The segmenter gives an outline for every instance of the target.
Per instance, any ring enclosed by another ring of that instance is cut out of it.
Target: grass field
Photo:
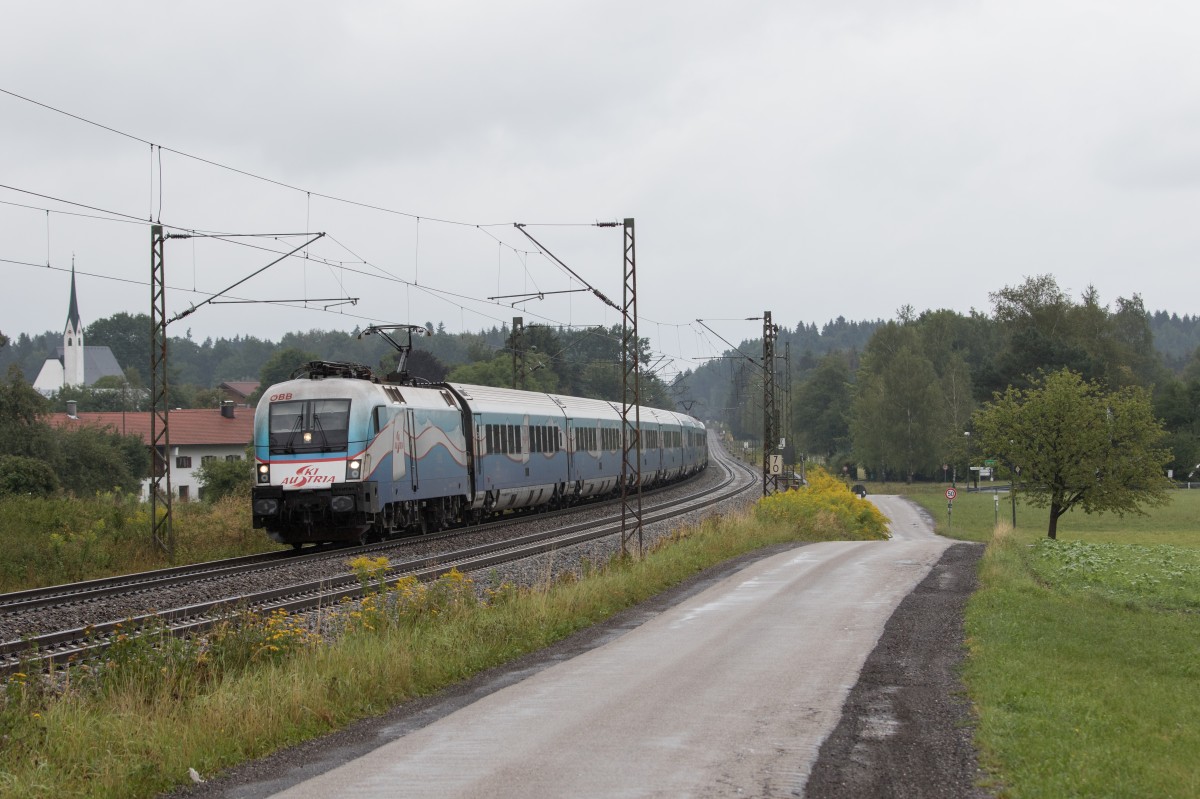
[[[1185,547],[1200,547],[1200,490],[1179,490],[1171,493],[1172,503],[1161,508],[1150,509],[1147,516],[1088,515],[1078,511],[1070,511],[1059,520],[1057,535],[1059,541],[1077,541],[1171,545]],[[1000,491],[967,491],[963,482],[959,485],[952,516],[948,516],[944,484],[866,483],[870,493],[907,495],[927,509],[935,520],[939,534],[963,540],[986,542],[990,541],[995,521],[1006,522],[1011,526],[1012,506],[1007,484],[997,483]],[[1017,531],[1045,536],[1049,519],[1049,509],[1030,507],[1023,503],[1018,489],[1016,507]]]
[[[1200,491],[1176,491],[1169,506],[1150,510],[1150,516],[1096,517],[1074,512],[1062,518],[1057,542],[1046,538],[1046,511],[1017,506],[1019,528],[1003,524],[992,538],[995,504],[990,495],[960,493],[955,502],[953,530],[948,530],[942,486],[928,486],[910,490],[894,485],[892,493],[906,493],[936,515],[940,532],[971,540],[991,540],[981,567],[981,586],[969,604],[966,625],[970,656],[963,674],[979,717],[977,740],[985,763],[1005,797],[1200,797],[1200,541]],[[1001,522],[1006,520],[1007,496],[1001,497]]]
[[[148,506],[134,498],[109,494],[85,499],[69,498],[6,497],[0,501],[0,559],[0,593],[156,569],[170,565],[164,553],[151,542]],[[185,564],[279,549],[261,530],[252,530],[248,497],[231,497],[215,503],[175,503],[173,516],[177,563]]]

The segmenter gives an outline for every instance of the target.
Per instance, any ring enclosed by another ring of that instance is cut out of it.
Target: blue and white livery
[[[423,532],[483,519],[510,510],[560,506],[619,492],[622,454],[620,406],[607,401],[453,383],[421,384],[382,382],[363,366],[317,362],[307,365],[307,376],[274,385],[264,392],[255,416],[256,482],[252,496],[254,528],[264,528],[274,540],[298,546],[306,542],[361,541],[406,532]],[[641,407],[642,485],[648,486],[684,478],[706,468],[708,456],[704,425],[688,415]]]

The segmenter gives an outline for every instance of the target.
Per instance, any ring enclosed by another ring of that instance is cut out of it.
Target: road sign
[[[945,495],[947,499],[952,501],[957,495],[956,488],[950,487],[945,490]]]

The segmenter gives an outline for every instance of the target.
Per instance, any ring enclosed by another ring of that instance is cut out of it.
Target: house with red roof
[[[249,407],[249,398],[259,387],[259,380],[247,380],[245,381],[225,381],[218,386],[218,390],[222,392],[223,398],[243,407]]]
[[[254,414],[252,410],[240,409],[232,401],[224,401],[220,409],[173,409],[168,414],[170,484],[174,497],[184,501],[201,498],[196,471],[201,465],[213,459],[240,460],[247,457],[247,448],[253,441]],[[65,428],[80,425],[89,425],[110,429],[119,433],[139,436],[149,448],[151,439],[151,414],[147,412],[94,412],[74,413],[74,402],[68,402],[68,412],[53,415],[48,419],[54,427]],[[149,478],[142,486],[142,499],[148,499]]]

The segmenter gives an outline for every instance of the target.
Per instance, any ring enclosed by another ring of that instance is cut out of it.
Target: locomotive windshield
[[[341,451],[347,450],[350,407],[350,400],[331,400],[321,399],[272,402],[269,409],[269,445],[271,454],[290,454]]]

